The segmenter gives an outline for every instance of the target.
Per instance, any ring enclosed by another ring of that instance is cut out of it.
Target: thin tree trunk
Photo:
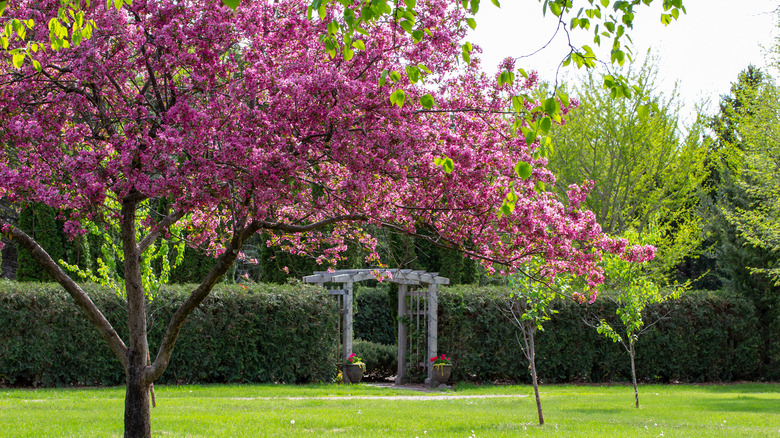
[[[536,369],[535,362],[535,343],[534,336],[535,328],[528,327],[529,337],[529,359],[531,370],[533,387],[534,387],[536,402],[538,411],[539,423],[540,425],[544,425],[544,421],[543,414],[539,392],[538,382]]]
[[[636,372],[635,363],[635,350],[633,341],[629,341],[629,353],[631,361],[631,366],[633,386],[635,395],[635,407],[639,409],[639,398],[638,393]]]

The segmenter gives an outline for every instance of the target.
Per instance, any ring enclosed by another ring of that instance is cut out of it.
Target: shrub
[[[365,373],[372,378],[385,378],[396,375],[397,370],[397,353],[398,355],[397,345],[385,345],[360,339],[356,339],[353,343],[353,352],[363,359],[363,361],[366,365]]]
[[[337,314],[333,311],[330,297],[320,288],[301,286],[258,285],[249,288],[219,285],[184,324],[169,366],[159,381],[189,383],[253,382],[297,382],[332,381],[337,369],[332,354],[336,347]],[[41,386],[86,385],[111,385],[124,383],[124,373],[109,348],[66,293],[54,284],[0,282],[0,380],[11,385]],[[187,286],[167,286],[149,307],[149,339],[152,358],[175,307],[187,297]],[[85,290],[120,334],[126,333],[126,312],[121,298],[105,288],[85,285]]]

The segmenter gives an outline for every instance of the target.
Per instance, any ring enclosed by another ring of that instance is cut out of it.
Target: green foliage
[[[754,303],[762,327],[763,346],[761,350],[763,366],[773,378],[780,378],[780,371],[771,365],[780,359],[780,259],[777,255],[780,244],[777,234],[778,167],[776,163],[780,154],[780,106],[777,102],[780,91],[767,75],[751,66],[740,74],[729,95],[722,98],[719,113],[710,124],[717,135],[712,147],[713,165],[709,180],[714,189],[703,200],[706,207],[704,215],[708,222],[709,245],[716,261],[715,269],[718,278],[726,288],[749,299]]]
[[[364,372],[369,375],[375,378],[385,378],[393,376],[397,373],[397,355],[398,353],[396,345],[385,345],[360,339],[356,339],[353,343],[353,352],[362,359],[365,365]]]
[[[185,323],[169,367],[159,382],[223,383],[228,382],[283,382],[294,383],[332,380],[337,370],[331,353],[335,350],[337,314],[333,311],[331,298],[318,287],[258,285],[250,288],[239,286],[218,286]],[[41,386],[86,385],[115,385],[124,382],[124,371],[96,331],[82,315],[69,296],[54,284],[1,282],[0,287],[0,381],[12,385]],[[165,286],[148,308],[149,343],[153,355],[176,305],[186,298],[188,287]],[[121,298],[106,287],[85,286],[87,293],[123,337],[127,334],[126,310]]]
[[[53,258],[69,271],[76,274],[81,281],[89,281],[109,287],[119,295],[124,297],[125,291],[123,274],[124,256],[121,240],[121,229],[118,219],[108,219],[106,223],[101,225],[88,221],[85,226],[90,236],[102,240],[100,245],[101,257],[96,260],[97,269],[83,268],[60,258]],[[161,286],[170,283],[171,270],[183,262],[185,243],[182,239],[175,240],[159,238],[145,250],[141,262],[141,277],[143,288],[149,300],[153,299],[158,293]],[[144,217],[166,216],[167,212],[167,201],[159,199],[143,201],[139,206],[139,213]],[[151,231],[151,225],[137,222],[135,233],[138,242]],[[110,209],[120,210],[120,204],[116,199],[108,198],[104,201]],[[183,233],[183,226],[175,224],[169,227],[169,232],[179,236]]]
[[[332,354],[335,350],[337,317],[330,298],[321,289],[295,286],[256,285],[246,290],[241,286],[219,286],[186,324],[169,368],[159,381],[211,383],[234,382],[282,382],[331,381],[336,371]],[[115,357],[59,286],[30,283],[2,282],[0,288],[0,382],[11,385],[44,386],[83,385],[113,385],[123,383],[124,375]],[[650,319],[669,314],[643,338],[643,347],[637,354],[639,380],[644,382],[753,380],[767,378],[760,367],[760,332],[752,303],[740,297],[691,292],[679,298],[647,307]],[[529,382],[527,363],[518,353],[517,331],[500,310],[506,308],[507,288],[445,287],[439,294],[439,350],[453,358],[453,380]],[[631,373],[624,355],[612,343],[581,322],[583,317],[594,317],[615,323],[615,303],[599,298],[594,305],[581,305],[571,301],[557,302],[553,307],[556,312],[538,335],[536,351],[540,377],[544,383],[571,382],[628,381]],[[185,287],[163,286],[159,299],[149,304],[150,343],[153,352],[176,302],[184,299]],[[87,286],[87,292],[121,334],[126,333],[126,314],[121,299],[104,287]],[[370,365],[376,359],[377,368],[388,370],[390,357],[395,358],[389,347],[365,343],[355,351]],[[359,312],[368,312],[364,301]],[[780,362],[769,364],[777,370]],[[394,330],[390,321],[385,330]]]
[[[668,317],[657,324],[644,338],[643,347],[637,354],[639,380],[647,382],[689,381],[693,382],[746,380],[759,378],[759,328],[752,303],[738,297],[690,293],[679,298],[647,307],[651,318],[658,318],[668,313]],[[439,293],[439,350],[453,357],[453,379],[480,381],[510,380],[520,382],[529,382],[527,362],[518,353],[519,330],[508,322],[501,309],[505,309],[509,293],[505,287],[479,288],[462,286],[445,288]],[[582,318],[593,317],[602,318],[614,324],[616,306],[609,300],[600,297],[594,305],[578,304],[572,301],[557,301],[552,308],[556,312],[544,326],[545,330],[537,335],[536,359],[540,378],[544,383],[569,382],[630,381],[630,369],[623,352],[614,348],[612,343],[583,323]]]
[[[696,226],[694,210],[698,202],[697,191],[706,175],[705,162],[706,150],[698,139],[702,126],[696,124],[690,128],[687,136],[683,137],[678,126],[678,110],[681,102],[676,94],[666,98],[655,91],[656,68],[647,61],[639,68],[631,67],[626,70],[628,80],[637,84],[631,98],[614,100],[600,83],[611,75],[600,76],[591,74],[587,83],[578,90],[581,105],[568,114],[566,124],[553,132],[554,152],[550,155],[549,169],[559,178],[555,188],[563,195],[569,184],[581,184],[585,180],[595,181],[595,186],[583,205],[595,213],[598,221],[606,233],[616,235],[630,228],[642,231],[655,218],[660,218],[658,226],[668,225],[671,242],[679,228]],[[685,232],[686,239],[695,238],[697,233]],[[638,107],[643,107],[644,117],[637,112]],[[648,111],[646,106],[649,102],[653,109]]]
[[[648,305],[662,302],[677,295],[682,291],[683,287],[675,285],[663,288],[648,272],[650,262],[639,263],[626,261],[615,255],[606,255],[603,264],[606,280],[614,293],[609,297],[614,299],[617,306],[616,314],[621,322],[618,331],[603,319],[597,328],[598,332],[628,348],[636,342],[645,325],[643,314]],[[664,238],[660,233],[660,229],[651,224],[645,234],[641,235],[633,230],[628,231],[621,236],[627,239],[630,246],[639,245],[656,245]],[[633,354],[633,347],[629,351]]]
[[[169,281],[171,283],[177,284],[196,283],[202,280],[215,263],[215,258],[197,249],[192,248],[188,246],[184,246],[183,257],[181,263],[172,267],[170,274]],[[177,248],[171,256],[178,257]]]
[[[80,260],[84,262],[89,257],[83,257],[85,239],[81,239],[68,242],[62,230],[63,222],[57,218],[57,212],[52,208],[43,204],[32,204],[22,209],[19,216],[19,227],[29,235],[38,241],[43,248],[54,260],[72,260],[75,265]],[[51,281],[50,277],[39,265],[28,251],[20,247],[17,255],[18,267],[16,274],[19,281],[32,281],[36,282]]]
[[[387,287],[366,288],[361,287],[356,289],[355,296],[355,311],[353,323],[354,336],[368,342],[387,345],[396,344],[396,330],[393,309],[397,309],[397,302],[389,302]]]

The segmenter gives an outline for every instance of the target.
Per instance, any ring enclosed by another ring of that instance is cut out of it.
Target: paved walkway
[[[288,397],[236,397],[231,399],[242,400],[272,400],[276,399],[291,400],[447,400],[470,399],[507,398],[524,398],[529,396],[520,394],[495,394],[473,395],[459,395],[452,393],[443,393],[438,389],[432,389],[422,385],[406,384],[408,385],[397,385],[390,383],[366,383],[365,385],[374,387],[401,390],[407,390],[411,392],[423,393],[420,395],[393,395],[353,396],[349,395],[345,396],[336,396]],[[444,387],[444,389],[449,389],[452,387]]]

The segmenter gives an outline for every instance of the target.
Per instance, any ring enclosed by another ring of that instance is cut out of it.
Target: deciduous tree
[[[428,241],[466,252],[490,265],[501,262],[511,271],[533,258],[541,261],[546,277],[567,273],[583,276],[593,289],[603,278],[599,264],[602,251],[622,252],[626,241],[604,238],[593,214],[580,208],[588,190],[572,184],[567,205],[541,187],[556,180],[536,153],[537,138],[512,135],[513,116],[505,113],[513,96],[534,85],[533,80],[500,85],[473,67],[460,71],[455,61],[463,31],[456,24],[464,15],[442,0],[418,2],[416,20],[431,33],[420,42],[393,22],[375,22],[370,33],[353,38],[354,53],[330,59],[319,39],[328,24],[309,20],[302,1],[246,1],[236,10],[202,1],[137,0],[121,9],[87,6],[96,26],[91,38],[68,50],[41,53],[36,66],[27,60],[19,70],[4,62],[0,70],[0,196],[15,204],[42,202],[65,215],[65,230],[73,236],[85,233],[82,221],[104,222],[110,218],[119,222],[129,333],[119,334],[86,294],[31,237],[9,222],[0,223],[1,231],[27,250],[72,296],[114,352],[126,372],[125,436],[151,436],[148,388],[167,368],[182,324],[235,262],[244,243],[259,230],[268,233],[273,243],[294,254],[320,250],[320,261],[338,261],[349,237],[367,247],[368,261],[375,261],[374,240],[363,225],[379,226],[413,234],[424,227]],[[157,240],[171,238],[179,228],[193,245],[209,246],[216,263],[174,313],[151,361],[146,326],[147,295],[141,273],[144,258]],[[13,16],[43,22],[58,12],[59,0],[14,2],[9,8]],[[163,217],[141,206],[146,200],[162,198],[169,208]],[[514,201],[497,215],[496,208],[509,196]]]

